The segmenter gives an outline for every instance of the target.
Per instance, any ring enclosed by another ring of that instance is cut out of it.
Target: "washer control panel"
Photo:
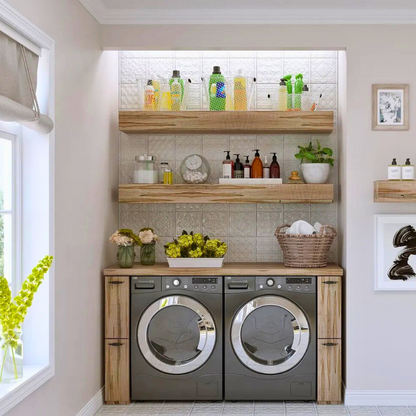
[[[194,276],[162,276],[162,291],[183,290],[193,292],[199,292],[209,294],[223,293],[222,284],[222,278],[218,276],[200,276],[202,277]]]
[[[256,276],[256,291],[268,290],[275,289],[276,291],[285,292],[312,293],[316,293],[316,278],[314,277],[294,276],[290,277],[282,276]]]

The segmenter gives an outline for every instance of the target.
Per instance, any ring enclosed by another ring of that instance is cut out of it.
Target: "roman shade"
[[[16,122],[42,134],[48,134],[54,128],[54,123],[48,116],[41,114],[36,96],[37,79],[37,75],[39,56],[16,41],[1,31],[0,32],[0,120],[8,122]]]

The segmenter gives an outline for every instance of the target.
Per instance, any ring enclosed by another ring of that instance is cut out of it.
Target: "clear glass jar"
[[[164,179],[164,177],[165,171],[169,171],[172,172],[172,170],[167,162],[162,162],[159,167],[159,183],[163,184],[166,183]]]
[[[21,339],[22,331],[16,330],[15,329],[13,337],[8,334],[3,334],[0,326],[0,383],[11,383],[17,381],[23,377],[23,344]]]
[[[180,168],[180,173],[183,180],[187,183],[191,183],[195,184],[202,183],[206,182],[209,176],[210,172],[210,167],[208,162],[202,155],[193,154],[186,157],[182,162]]]
[[[158,171],[156,166],[155,157],[147,154],[142,155],[135,157],[135,162],[133,179],[133,183],[145,184],[149,184],[158,183]]]

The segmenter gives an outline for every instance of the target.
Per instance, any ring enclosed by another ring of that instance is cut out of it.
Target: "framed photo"
[[[389,84],[373,84],[372,89],[372,104],[373,116],[372,118],[373,130],[409,130],[409,84],[399,84],[395,85]]]
[[[416,215],[375,215],[375,290],[408,291],[416,291]]]

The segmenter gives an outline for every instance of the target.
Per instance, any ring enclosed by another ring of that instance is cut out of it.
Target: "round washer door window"
[[[288,371],[298,364],[306,353],[309,343],[310,333],[308,321],[302,310],[296,304],[285,298],[277,296],[263,296],[246,303],[238,312],[233,321],[231,329],[231,340],[236,355],[243,364],[254,371],[264,374],[276,374]]]
[[[148,307],[140,319],[137,331],[137,341],[142,354],[149,364],[160,371],[171,374],[182,374],[194,371],[201,367],[209,358],[215,346],[216,334],[214,321],[208,310],[200,302],[185,296],[170,296],[158,300]]]

